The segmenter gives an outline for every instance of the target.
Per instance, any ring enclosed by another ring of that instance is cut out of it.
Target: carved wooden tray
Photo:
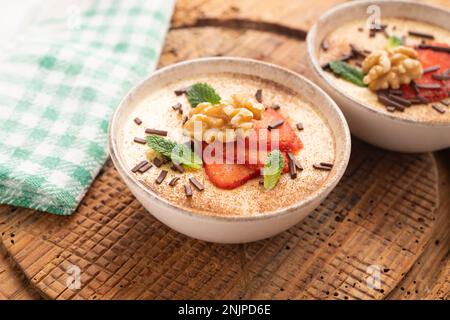
[[[442,154],[405,155],[383,151],[354,139],[350,165],[342,181],[321,206],[295,227],[273,238],[245,245],[222,245],[203,242],[182,235],[157,222],[134,198],[108,161],[75,214],[70,217],[61,217],[8,206],[0,206],[1,246],[16,271],[0,259],[0,298],[35,298],[35,289],[43,298],[60,299],[156,299],[231,299],[250,298],[303,299],[320,298],[339,299],[422,298],[447,298],[449,293],[450,271],[448,261],[450,209],[448,180],[448,157]],[[201,56],[222,55],[244,56],[273,62],[307,75],[305,60],[304,31],[323,9],[338,1],[318,1],[316,11],[310,11],[300,23],[291,16],[282,22],[252,13],[249,6],[242,8],[238,1],[226,5],[213,1],[218,6],[205,18],[200,11],[215,7],[209,1],[180,1],[174,17],[173,28],[168,35],[160,65],[166,65],[177,61]],[[81,271],[81,285],[79,289],[68,287],[74,266]],[[375,289],[367,284],[380,271],[381,286]],[[278,10],[275,3],[271,10],[276,18],[288,9]],[[21,274],[25,282],[13,278],[14,274]],[[444,196],[439,207],[439,193]]]

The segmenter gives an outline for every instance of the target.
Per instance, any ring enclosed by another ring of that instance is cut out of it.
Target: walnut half
[[[394,89],[398,89],[401,84],[409,84],[412,80],[420,78],[422,76],[423,70],[421,63],[419,62],[417,52],[412,48],[402,46],[390,49],[377,51],[367,56],[362,64],[362,71],[366,74],[363,80],[369,87],[373,91],[390,88]]]

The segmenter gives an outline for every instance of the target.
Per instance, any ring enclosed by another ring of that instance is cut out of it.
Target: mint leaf
[[[270,152],[267,158],[263,169],[264,183],[264,188],[269,190],[275,187],[279,180],[284,167],[284,159],[281,152],[278,150],[274,150]]]
[[[329,65],[334,74],[340,77],[361,87],[366,87],[366,86],[363,81],[364,75],[364,74],[360,69],[356,68],[345,62],[340,60],[336,60],[329,63]]]
[[[148,144],[152,149],[160,154],[169,158],[174,162],[184,165],[186,167],[194,169],[200,169],[202,165],[202,162],[199,156],[192,151],[187,145],[182,144],[178,144],[168,139],[155,135],[149,135],[146,139]]]
[[[404,43],[403,39],[397,36],[393,35],[388,38],[388,46],[391,48],[397,47],[404,44]]]
[[[194,108],[200,103],[204,102],[208,102],[212,104],[217,104],[220,102],[221,98],[212,87],[205,83],[195,83],[187,92],[187,98],[192,107]]]

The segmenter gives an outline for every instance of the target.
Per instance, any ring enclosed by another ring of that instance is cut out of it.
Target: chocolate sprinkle
[[[186,94],[187,92],[191,87],[189,86],[190,87],[186,87],[177,89],[174,91],[175,95],[179,96],[183,94]]]
[[[302,123],[300,122],[296,124],[296,128],[300,131],[304,130],[304,127]]]
[[[428,83],[426,84],[416,84],[417,88],[428,89],[440,89],[441,87],[441,85],[437,84]]]
[[[276,104],[274,104],[270,107],[274,110],[279,110],[281,108],[280,105]]]
[[[258,89],[255,94],[255,99],[258,101],[256,102],[262,103],[262,89]]]
[[[445,111],[442,106],[441,106],[437,104],[432,104],[433,109],[434,109],[438,112],[442,114],[446,112]]]
[[[167,175],[168,171],[164,170],[162,170],[156,180],[157,185],[158,184],[161,184],[163,182]]]
[[[450,53],[450,47],[446,47],[433,45],[424,44],[420,44],[418,47],[421,49],[429,49],[435,51],[441,52]]]
[[[184,187],[185,189],[185,193],[186,197],[192,197],[193,193],[191,188],[187,183]]]
[[[445,81],[446,80],[450,80],[450,75],[438,74],[433,74],[432,77],[433,79]]]
[[[391,95],[387,96],[392,100],[406,107],[407,107],[411,106],[412,102],[399,96],[389,94]]]
[[[313,168],[319,170],[329,171],[333,168],[332,167],[326,166],[324,166],[320,164],[313,164]]]
[[[177,103],[174,105],[172,107],[173,110],[181,110],[182,106],[182,104],[178,102],[179,103]]]
[[[440,65],[437,65],[433,66],[423,69],[423,73],[427,73],[436,71],[440,69]]]
[[[284,120],[280,119],[277,120],[273,121],[270,125],[269,123],[268,129],[271,130],[275,129],[281,126],[282,124],[283,126]]]
[[[296,179],[297,177],[297,168],[295,164],[290,157],[288,159],[288,163],[289,171],[291,179]]]
[[[153,134],[163,136],[167,136],[168,132],[167,131],[155,129],[147,128],[145,131],[146,134]]]
[[[204,186],[194,177],[189,177],[189,180],[194,187],[199,191],[203,191],[204,190]]]
[[[149,162],[146,160],[144,160],[142,161],[135,165],[136,166],[132,168],[131,170],[134,174],[135,173],[143,166]]]
[[[146,144],[146,140],[142,138],[136,137],[135,137],[133,141],[140,144]]]
[[[159,168],[163,164],[162,160],[157,157],[156,156],[153,160],[153,164],[157,167]]]
[[[169,185],[173,187],[174,185],[175,187],[175,185],[180,178],[178,177],[174,177],[174,179],[173,177],[169,183]]]
[[[139,174],[140,173],[144,173],[149,170],[152,166],[152,164],[148,162],[147,163],[138,169]]]
[[[413,36],[429,39],[434,39],[434,36],[430,34],[425,33],[417,31],[410,30],[409,32],[408,30],[408,35]]]
[[[177,171],[180,173],[184,173],[185,170],[184,170],[183,166],[178,163],[173,163],[172,167],[171,168],[172,170]]]
[[[412,81],[411,81],[410,85],[415,94],[418,95],[420,94],[420,91],[418,90],[416,82],[414,80]]]
[[[449,99],[445,99],[441,101],[440,101],[443,105],[448,106],[450,105],[450,100]]]
[[[303,170],[303,167],[295,157],[293,154],[289,153],[287,153],[289,160],[293,162],[294,163],[298,170]]]
[[[184,116],[182,122],[183,126],[188,120],[188,117],[186,116]]]
[[[320,165],[323,166],[332,168],[334,164],[332,163],[324,162],[320,162]]]
[[[381,94],[379,94],[378,97],[379,102],[380,102],[386,106],[392,106],[399,110],[400,111],[404,111],[404,106],[397,102],[392,100],[386,96]]]
[[[141,125],[142,124],[142,120],[140,118],[136,117],[134,120],[134,121],[137,125]]]

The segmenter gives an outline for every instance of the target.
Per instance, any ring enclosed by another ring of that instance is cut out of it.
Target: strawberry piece
[[[288,122],[279,113],[271,109],[265,111],[262,119],[255,121],[255,130],[257,135],[253,138],[260,138],[265,136],[260,134],[261,130],[265,130],[267,139],[259,140],[252,144],[249,137],[240,143],[235,142],[230,145],[221,145],[222,149],[222,156],[218,156],[219,159],[216,159],[217,146],[211,145],[203,144],[203,150],[208,147],[212,148],[206,152],[202,151],[205,171],[210,181],[216,186],[223,189],[233,189],[242,185],[251,179],[259,176],[268,154],[272,149],[271,141],[272,137],[271,131],[266,128],[275,121],[280,119],[285,121],[278,129],[278,134],[279,142],[278,146],[284,158],[284,164],[283,173],[289,172],[288,163],[287,152],[295,153],[301,150],[304,146]],[[226,154],[227,148],[232,148],[234,154]],[[238,161],[238,157],[243,157],[245,158]]]
[[[255,128],[259,135],[259,130],[267,130],[267,140],[268,150],[271,150],[271,131],[267,129],[269,125],[277,120],[284,120],[284,122],[281,126],[277,128],[279,135],[279,150],[287,152],[296,153],[302,149],[303,145],[301,141],[296,134],[289,123],[283,117],[280,113],[272,109],[267,109],[263,114],[262,120],[255,120]]]
[[[211,182],[216,186],[223,189],[233,189],[242,185],[248,181],[260,175],[260,168],[251,168],[244,165],[236,164],[206,164],[205,162],[204,166],[206,174]]]
[[[440,69],[436,71],[423,74],[422,77],[414,81],[418,84],[438,84],[442,87],[438,89],[427,89],[419,88],[419,94],[431,102],[439,101],[449,97],[448,92],[450,89],[450,80],[439,80],[431,78],[433,74],[440,74],[450,68],[450,57],[448,53],[435,51],[428,49],[417,49],[419,61],[420,61],[424,69],[432,66],[439,65]],[[402,85],[402,94],[405,99],[413,99],[416,95],[410,85]],[[439,46],[449,46],[446,44],[437,44]]]

